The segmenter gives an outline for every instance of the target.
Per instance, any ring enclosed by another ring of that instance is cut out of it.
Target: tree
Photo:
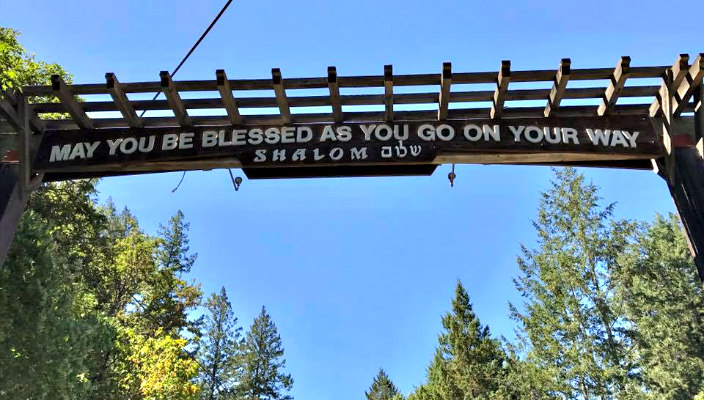
[[[428,371],[428,382],[417,392],[416,396],[425,399],[488,399],[495,398],[503,382],[505,373],[504,369],[505,355],[498,340],[491,337],[489,327],[482,325],[475,314],[468,294],[462,284],[458,280],[451,310],[442,319],[444,332],[439,335],[439,345]]]
[[[293,380],[290,375],[282,372],[285,367],[284,351],[281,340],[275,325],[263,306],[261,312],[255,319],[246,336],[242,357],[243,374],[241,383],[238,388],[239,395],[245,399],[276,400],[291,400],[292,396],[287,393],[293,386]]]
[[[364,392],[367,400],[390,400],[400,393],[388,376],[384,370],[380,368],[370,387],[368,392]]]
[[[633,337],[637,358],[646,392],[645,398],[668,400],[690,399],[704,389],[704,292],[677,217],[671,214],[667,219],[658,215],[653,223],[645,225],[639,232],[636,245],[617,272],[618,289],[626,307],[626,314],[630,324],[629,334]]]
[[[222,399],[229,395],[234,393],[241,379],[242,372],[239,363],[239,352],[242,345],[241,332],[242,328],[236,326],[238,320],[234,316],[224,286],[219,294],[213,293],[206,303],[207,314],[204,321],[203,334],[200,343],[199,356],[201,368],[202,399],[207,400]]]
[[[517,261],[522,275],[515,280],[517,289],[526,300],[522,311],[511,304],[512,316],[519,322],[523,347],[528,353],[526,359],[549,380],[543,382],[546,395],[558,395],[570,399],[627,399],[636,385],[632,377],[638,373],[632,350],[632,342],[624,330],[627,322],[621,299],[617,297],[613,273],[618,267],[619,256],[629,248],[635,228],[633,223],[613,219],[613,204],[605,207],[600,206],[596,186],[585,183],[583,176],[571,168],[555,170],[555,178],[550,189],[542,194],[538,218],[534,223],[538,236],[537,247],[534,251],[522,246],[522,254]]]

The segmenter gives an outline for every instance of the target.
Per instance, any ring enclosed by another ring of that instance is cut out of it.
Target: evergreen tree
[[[238,389],[240,396],[248,400],[291,400],[292,396],[287,393],[293,387],[293,380],[290,375],[282,372],[285,367],[284,351],[281,340],[275,325],[263,306],[260,315],[256,317],[246,337],[242,357],[243,376]]]
[[[629,332],[634,339],[637,358],[646,392],[645,398],[664,400],[681,400],[690,399],[704,389],[704,292],[677,217],[671,214],[668,218],[658,216],[654,222],[646,226],[639,234],[636,249],[617,272],[617,280],[626,309],[627,318],[631,323]]]
[[[241,327],[236,326],[238,320],[234,316],[224,286],[219,294],[213,293],[206,303],[207,314],[204,323],[203,335],[200,341],[199,357],[201,366],[202,399],[207,400],[223,399],[234,392],[241,379],[241,367],[239,363],[239,353],[241,344]]]
[[[364,392],[367,400],[390,400],[400,393],[388,376],[384,370],[380,368],[377,375],[373,380],[368,392]]]
[[[444,331],[439,337],[439,344],[433,361],[428,370],[428,382],[420,392],[422,397],[432,399],[476,399],[480,400],[494,398],[503,383],[505,355],[498,340],[491,337],[489,327],[482,325],[474,312],[468,295],[462,284],[458,281],[452,303],[452,310],[441,319]]]
[[[600,207],[596,186],[584,183],[584,177],[571,168],[555,170],[556,175],[551,188],[541,196],[538,220],[533,222],[538,234],[537,249],[531,251],[523,246],[523,255],[517,259],[522,275],[516,281],[516,287],[526,299],[522,312],[511,304],[512,314],[522,329],[523,349],[527,351],[527,361],[533,365],[533,370],[542,371],[545,395],[559,395],[568,399],[626,399],[634,388],[633,375],[637,373],[637,367],[633,361],[632,343],[625,331],[626,321],[621,299],[617,295],[612,274],[618,266],[618,258],[627,249],[635,226],[631,223],[612,220],[613,206]]]

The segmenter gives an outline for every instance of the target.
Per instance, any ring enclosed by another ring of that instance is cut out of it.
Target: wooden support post
[[[444,62],[443,65],[438,103],[438,120],[441,121],[447,119],[451,89],[452,77],[451,66],[451,62]]]
[[[181,126],[192,126],[192,122],[182,101],[175,85],[168,71],[160,71],[160,86],[166,97],[169,105],[173,112],[176,119]]]
[[[328,86],[330,94],[330,100],[334,122],[339,123],[343,122],[344,117],[341,104],[339,89],[339,84],[337,76],[336,67],[332,66],[328,66]]]
[[[239,125],[243,122],[237,105],[232,93],[231,85],[224,70],[219,68],[216,72],[216,82],[222,101],[232,125]]]
[[[0,94],[5,98],[5,102],[0,101],[0,112],[7,112],[13,115],[15,112],[13,107],[17,107],[18,103],[17,96],[8,90],[0,90]],[[30,118],[30,126],[33,132],[39,133],[43,132],[45,128],[45,124],[34,112],[32,106],[28,104],[27,108]],[[13,117],[7,114],[8,120]],[[14,122],[8,121],[12,124]]]
[[[500,70],[497,77],[497,87],[495,90],[493,98],[493,105],[490,112],[490,117],[493,119],[500,118],[503,112],[503,108],[505,99],[505,94],[508,89],[511,77],[510,66],[510,60],[504,60],[502,62]]]
[[[384,117],[385,121],[389,122],[393,121],[393,70],[392,65],[384,65],[384,86],[385,90],[384,97],[384,102],[385,108]]]
[[[18,115],[21,129],[17,131],[17,147],[19,155],[19,169],[18,180],[21,197],[28,196],[31,177],[31,167],[32,161],[30,155],[30,135],[32,134],[29,125],[29,116],[28,103],[26,97],[21,94],[17,96],[18,104]]]
[[[597,112],[599,116],[607,115],[612,111],[624,87],[630,71],[630,57],[624,55],[620,60],[611,77],[609,85],[605,92]]]
[[[567,86],[570,76],[571,70],[570,72],[571,60],[568,58],[563,58],[555,76],[553,84],[544,113],[544,117],[550,117],[551,113],[558,108]]]
[[[52,88],[55,94],[63,105],[65,109],[70,115],[73,121],[82,129],[93,129],[93,123],[83,110],[80,103],[75,98],[68,87],[59,75],[51,75]]]
[[[689,54],[680,54],[671,68],[672,74],[672,85],[674,88],[678,88],[687,75],[689,68]]]
[[[142,120],[137,114],[134,108],[127,97],[114,73],[106,73],[105,77],[106,79],[106,87],[119,111],[127,122],[129,127],[134,128],[142,127]]]
[[[673,112],[674,116],[679,116],[682,112],[696,89],[699,88],[704,77],[704,53],[700,53],[691,66],[685,78],[682,82],[679,87],[676,87],[676,105]]]
[[[281,72],[279,68],[272,68],[272,82],[281,116],[281,122],[284,126],[292,123],[292,117],[288,100],[286,95],[285,88]]]

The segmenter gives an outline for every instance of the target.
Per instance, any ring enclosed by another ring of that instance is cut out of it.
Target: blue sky
[[[191,223],[191,246],[200,255],[191,276],[209,293],[225,285],[241,323],[246,328],[264,303],[281,331],[289,370],[295,380],[293,395],[300,400],[361,400],[378,368],[383,366],[405,395],[422,382],[440,331],[440,316],[449,309],[456,279],[462,279],[483,322],[497,335],[512,336],[514,324],[507,316],[507,302],[519,300],[511,280],[517,273],[515,259],[521,243],[532,244],[534,236],[530,220],[535,217],[539,194],[548,184],[552,173],[546,167],[458,166],[455,188],[449,188],[446,164],[431,177],[245,181],[238,193],[233,191],[227,171],[189,172],[179,191],[172,193],[181,173],[104,179],[99,186],[102,200],[111,196],[118,206],[129,206],[149,233],[181,208]],[[268,78],[272,67],[280,67],[284,77],[323,76],[328,65],[336,65],[339,75],[382,74],[384,64],[393,64],[395,73],[439,73],[443,61],[450,61],[457,72],[497,70],[502,59],[511,59],[513,70],[557,68],[561,57],[571,57],[573,68],[614,67],[622,54],[632,56],[632,66],[672,64],[678,54],[704,51],[701,21],[704,3],[690,2],[684,8],[653,1],[526,2],[381,0],[271,2],[237,0],[175,78],[179,79],[213,79],[217,68],[225,68],[230,78]],[[59,63],[74,75],[76,83],[103,82],[105,72],[114,72],[122,82],[158,80],[159,70],[172,70],[225,2],[209,0],[195,2],[143,0],[50,2],[1,0],[0,24],[21,30],[21,42],[40,59]],[[587,177],[601,187],[605,202],[617,201],[617,216],[645,220],[674,210],[665,183],[652,172],[585,169]]]

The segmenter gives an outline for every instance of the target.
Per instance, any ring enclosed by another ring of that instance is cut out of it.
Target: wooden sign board
[[[489,120],[485,119],[332,124],[294,124],[286,126],[243,126],[180,128],[136,128],[62,131],[45,131],[33,167],[33,171],[67,175],[85,172],[130,172],[133,165],[140,165],[140,171],[145,171],[145,165],[169,162],[174,167],[196,162],[206,167],[210,161],[215,169],[224,160],[230,160],[230,165],[242,167],[252,178],[345,175],[397,175],[405,170],[411,173],[431,173],[435,165],[444,163],[521,164],[542,164],[565,165],[577,163],[604,162],[617,164],[625,161],[648,160],[662,156],[663,152],[660,142],[648,118],[639,116],[599,117],[561,117]]]

